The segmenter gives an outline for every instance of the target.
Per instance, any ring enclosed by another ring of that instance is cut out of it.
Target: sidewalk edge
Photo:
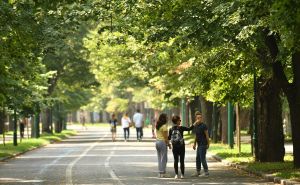
[[[282,179],[271,174],[266,174],[261,172],[255,171],[250,170],[248,169],[244,166],[229,162],[229,161],[223,159],[217,155],[213,154],[210,155],[216,160],[224,164],[235,168],[238,169],[242,170],[254,175],[261,177],[266,180],[270,181],[271,182],[278,183],[282,185],[300,185],[300,182],[293,181],[286,179]]]

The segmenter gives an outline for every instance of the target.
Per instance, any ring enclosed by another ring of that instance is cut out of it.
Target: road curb
[[[212,157],[216,160],[223,163],[224,164],[235,168],[238,169],[248,172],[250,174],[258,176],[264,178],[266,180],[283,185],[300,185],[300,182],[293,181],[286,179],[282,179],[271,174],[266,174],[262,172],[257,171],[253,171],[248,169],[244,166],[234,163],[232,163],[228,161],[223,159],[217,155],[211,154]]]

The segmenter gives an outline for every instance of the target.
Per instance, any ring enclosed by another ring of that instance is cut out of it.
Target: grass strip
[[[65,130],[61,132],[63,133],[46,134],[42,134],[40,138],[37,138],[23,139],[21,143],[17,143],[19,144],[16,146],[14,146],[12,141],[7,142],[5,146],[1,145],[0,146],[0,158],[3,158],[15,156],[17,154],[25,152],[33,149],[39,147],[49,144],[51,142],[55,142],[60,141],[70,136],[75,135],[76,135],[76,131],[69,130]]]
[[[211,144],[210,149],[209,147],[209,152],[219,156],[220,157],[232,163],[235,163],[240,164],[246,166],[246,168],[252,171],[265,173],[266,174],[271,174],[277,177],[279,177],[283,179],[287,179],[300,182],[300,169],[294,169],[293,166],[293,156],[290,154],[286,154],[284,158],[284,162],[255,162],[253,157],[251,154],[251,145],[249,144],[242,144],[241,147],[241,153],[239,153],[237,148],[231,149],[227,145],[223,144]]]

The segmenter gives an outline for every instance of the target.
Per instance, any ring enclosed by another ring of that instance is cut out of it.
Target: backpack
[[[171,138],[171,142],[173,146],[178,147],[183,145],[183,138],[179,130],[175,129],[172,130]]]

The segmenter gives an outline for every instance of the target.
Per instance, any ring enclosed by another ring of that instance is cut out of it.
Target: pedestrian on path
[[[156,147],[158,159],[158,168],[159,172],[158,177],[161,178],[166,177],[166,170],[168,150],[167,148],[168,146],[171,150],[171,146],[168,139],[168,131],[167,120],[168,122],[167,116],[165,113],[161,113],[163,114],[160,114],[159,118],[156,124]]]
[[[131,125],[131,120],[128,116],[128,113],[125,113],[122,118],[121,121],[122,126],[124,133],[124,140],[126,143],[129,139],[130,132],[129,128]]]
[[[181,120],[179,116],[178,115],[174,115],[172,118],[173,125],[172,128],[169,129],[169,133],[168,138],[170,140],[172,144],[172,149],[174,160],[175,179],[178,179],[178,162],[180,157],[180,163],[181,177],[179,178],[183,179],[184,178],[185,166],[184,162],[185,156],[185,144],[183,136],[183,132],[186,131],[190,131],[194,128],[194,124],[190,127],[186,127],[181,125]]]
[[[111,119],[109,121],[110,126],[112,135],[112,140],[113,142],[116,141],[116,137],[117,123],[117,119],[115,118],[115,114],[112,114]]]
[[[20,131],[20,137],[23,138],[24,138],[25,127],[26,121],[25,117],[21,119],[19,123]]]
[[[87,130],[87,128],[85,124],[86,122],[85,114],[83,110],[81,110],[80,113],[80,121],[82,125],[82,128],[86,130]]]
[[[141,141],[143,134],[144,119],[143,114],[140,113],[140,109],[137,109],[135,114],[133,116],[133,122],[135,125],[137,137],[137,141]]]
[[[208,129],[205,123],[203,123],[202,119],[202,115],[201,113],[197,111],[195,115],[196,115],[195,135],[195,138],[193,148],[195,150],[197,145],[196,164],[196,173],[195,175],[199,176],[201,173],[201,164],[203,167],[204,171],[204,175],[207,176],[209,175],[208,167],[206,157],[207,148],[208,149],[210,144],[209,140]]]

